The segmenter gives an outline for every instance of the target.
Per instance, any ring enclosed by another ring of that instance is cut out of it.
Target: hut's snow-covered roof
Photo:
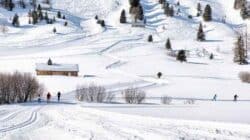
[[[68,72],[78,72],[79,70],[78,64],[57,64],[49,65],[45,63],[37,63],[36,66],[36,70],[39,71],[54,71],[65,72],[63,71]]]

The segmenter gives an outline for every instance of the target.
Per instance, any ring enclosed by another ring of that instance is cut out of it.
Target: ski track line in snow
[[[123,42],[133,41],[137,41],[143,38],[140,38],[142,37],[138,38],[126,39],[120,40],[116,42],[104,49],[100,51],[100,54],[102,54],[106,52],[119,44]]]
[[[30,125],[36,121],[38,117],[38,111],[42,108],[40,107],[32,111],[30,117],[26,120],[22,122],[6,128],[0,128],[0,133],[2,133],[12,131],[26,127]]]
[[[26,109],[21,109],[23,110],[19,110],[12,113],[8,114],[6,118],[4,118],[0,119],[0,122],[5,122],[13,119],[19,114],[25,110]]]

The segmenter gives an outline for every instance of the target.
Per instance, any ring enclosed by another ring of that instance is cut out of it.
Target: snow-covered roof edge
[[[78,64],[57,64],[49,65],[45,63],[36,63],[36,70],[39,71],[57,71],[61,72],[65,71],[66,73],[66,71],[73,72],[79,72],[79,68]]]

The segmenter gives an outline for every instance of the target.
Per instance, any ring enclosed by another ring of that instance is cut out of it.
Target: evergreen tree
[[[210,60],[214,59],[214,54],[212,52],[209,57]]]
[[[176,60],[177,58],[177,60],[182,62],[186,61],[186,54],[185,50],[181,50],[179,51],[178,52]]]
[[[172,5],[169,10],[169,16],[172,17],[174,16],[174,9]]]
[[[68,26],[68,22],[66,21],[65,20],[64,26]]]
[[[164,4],[162,3],[166,0],[159,0],[159,3],[162,4]]]
[[[12,25],[16,27],[19,27],[20,26],[19,17],[17,14],[15,14],[12,21]]]
[[[205,33],[204,33],[202,24],[200,23],[197,35],[197,40],[200,41],[204,41],[205,39]]]
[[[140,3],[140,0],[129,0],[130,5],[133,7],[138,7]]]
[[[43,20],[44,18],[42,11],[38,11],[38,14],[39,20]]]
[[[247,64],[246,57],[247,59],[246,51],[245,47],[243,46],[245,46],[243,37],[241,36],[239,36],[237,42],[235,43],[234,56],[234,62],[236,62],[240,64]]]
[[[56,17],[54,15],[52,22],[55,23],[56,21]]]
[[[164,8],[164,12],[168,17],[169,15],[169,13],[170,7],[168,2],[166,2]]]
[[[41,5],[39,4],[37,8],[38,11],[42,11]]]
[[[62,16],[61,17],[61,12],[59,10],[57,13],[57,18],[61,18]]]
[[[66,18],[64,14],[62,18],[63,19],[65,20]]]
[[[172,48],[171,43],[169,38],[168,38],[166,43],[165,46],[167,50],[171,50]]]
[[[203,16],[204,21],[211,21],[212,19],[212,10],[210,6],[211,5],[206,5]]]
[[[180,2],[178,1],[176,5],[179,6],[180,6]]]
[[[48,62],[47,60],[47,65],[53,65],[51,58],[49,58]]]
[[[32,13],[32,20],[33,18],[32,22],[33,24],[37,24],[38,22],[38,16],[37,11],[34,10]]]
[[[140,4],[139,9],[138,18],[139,20],[143,20],[144,19],[144,15],[143,8]]]
[[[240,13],[242,18],[245,19],[249,17],[248,12],[248,8],[247,10],[246,6],[243,6],[241,9]]]
[[[57,31],[55,27],[53,29],[53,33],[56,33]]]
[[[123,9],[121,13],[120,19],[120,23],[126,23],[127,22],[126,19],[126,13],[124,9]]]
[[[199,2],[197,5],[197,11],[200,12],[202,11],[201,4]]]
[[[45,13],[44,19],[48,22],[49,19],[47,11]]]

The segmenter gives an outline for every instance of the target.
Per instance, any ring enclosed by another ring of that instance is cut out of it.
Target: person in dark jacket
[[[57,94],[58,100],[59,103],[61,97],[61,93],[60,90]]]
[[[236,94],[234,96],[234,101],[237,101],[239,96]]]
[[[47,97],[47,103],[49,103],[51,98],[51,96],[50,92],[48,92]]]
[[[39,93],[38,98],[38,103],[41,103],[41,95]]]
[[[217,99],[217,94],[215,94],[212,101],[216,101]]]

